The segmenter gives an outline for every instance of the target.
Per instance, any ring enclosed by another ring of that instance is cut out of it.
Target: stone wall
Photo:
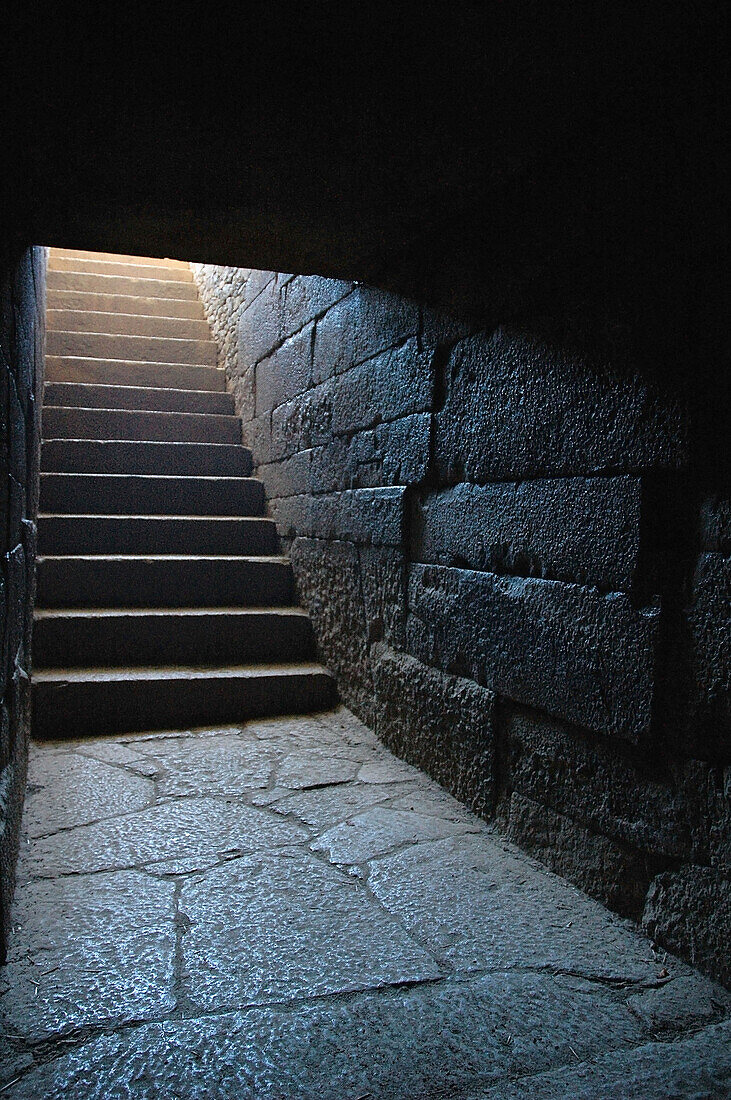
[[[731,910],[731,792],[728,647],[729,529],[728,483],[688,386],[663,367],[663,355],[619,325],[498,325],[484,331],[371,287],[315,277],[195,266],[196,276],[278,530],[290,551],[300,593],[313,618],[323,657],[337,677],[342,698],[395,752],[424,769],[534,855],[617,911],[643,922],[659,943],[729,981]]]
[[[32,247],[16,263],[0,264],[0,415],[2,422],[0,453],[0,627],[2,642],[0,665],[0,961],[4,957],[25,784],[29,719],[30,652],[35,561],[40,425],[45,327],[45,249]]]

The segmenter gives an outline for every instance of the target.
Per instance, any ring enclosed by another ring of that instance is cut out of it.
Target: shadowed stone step
[[[194,283],[184,282],[178,280],[139,278],[121,275],[84,274],[72,271],[50,270],[47,277],[47,286],[49,290],[58,290],[104,294],[115,294],[149,298],[149,297],[162,298],[183,299],[199,302],[197,288]]]
[[[204,366],[192,366],[174,363],[139,363],[134,361],[54,356],[48,355],[46,359],[46,381],[77,382],[92,384],[134,386],[146,388],[164,388],[221,391],[226,389],[224,369]]]
[[[218,515],[239,516],[263,514],[264,496],[262,482],[252,478],[228,477],[185,477],[162,475],[43,473],[40,478],[40,510],[45,513],[87,514]]]
[[[36,613],[33,637],[33,667],[87,667],[91,656],[103,667],[152,665],[156,663],[193,666],[306,661],[315,659],[314,635],[309,617],[299,608],[214,609],[210,608],[134,609],[44,610]]]
[[[178,668],[56,670],[40,671],[33,676],[32,695],[34,736],[39,739],[66,738],[151,729],[184,728],[242,720],[263,715],[302,713],[325,709],[334,703],[336,696],[333,678],[323,667],[315,664],[283,664],[206,670]]]
[[[109,386],[79,383],[66,383],[52,382],[46,384],[44,392],[44,408],[51,406],[105,409],[127,409],[137,411],[153,411],[201,413],[232,416],[235,412],[232,394],[219,391],[201,391],[129,386]]]
[[[202,557],[165,555],[147,557],[118,555],[114,556],[50,556],[37,558],[37,602],[39,607],[46,607],[251,606],[288,606],[292,599],[292,573],[288,559],[272,557]]]
[[[47,331],[57,330],[71,332],[104,333],[142,336],[171,337],[182,339],[210,340],[210,329],[205,319],[193,319],[139,315],[132,311],[126,313],[116,312],[98,312],[86,310],[53,309],[49,307],[47,311]]]
[[[117,261],[63,256],[54,251],[49,260],[49,271],[72,272],[88,275],[114,276],[118,275],[143,279],[178,281],[185,283],[193,283],[193,277],[189,267],[185,265],[166,264],[163,262],[156,264]]]
[[[215,367],[217,362],[217,352],[215,344],[210,340],[171,339],[152,336],[133,336],[51,330],[47,334],[47,354],[56,356],[125,360],[149,363],[173,363]]]
[[[242,446],[203,443],[91,440],[43,440],[41,454],[41,469],[45,472],[153,474],[192,476],[223,476],[248,478],[252,470],[251,452]]]
[[[273,555],[277,553],[277,536],[275,523],[267,518],[241,517],[237,518],[162,516],[40,515],[38,519],[38,542],[40,555],[112,554]]]
[[[82,311],[87,310],[95,312],[195,319],[206,319],[201,301],[194,300],[147,297],[85,292],[81,291],[49,290],[47,294],[47,309],[59,310]]]
[[[42,417],[43,434],[46,438],[107,439],[160,441],[175,439],[180,441],[226,443],[241,443],[241,422],[236,416],[199,413],[145,411],[44,406]]]

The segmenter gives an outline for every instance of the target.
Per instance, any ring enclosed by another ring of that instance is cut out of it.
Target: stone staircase
[[[311,622],[293,603],[293,578],[289,561],[277,554],[276,526],[266,517],[262,483],[251,477],[251,453],[241,444],[241,430],[189,267],[182,262],[53,249],[49,260],[46,375],[43,411],[37,590],[33,645],[33,735],[39,739],[209,725],[269,714],[301,713],[330,706],[335,700],[334,681],[316,661]]]

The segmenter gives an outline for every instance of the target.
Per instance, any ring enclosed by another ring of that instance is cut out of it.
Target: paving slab
[[[731,1096],[730,995],[685,964],[655,948],[636,926],[615,916],[514,847],[417,770],[391,756],[350,712],[339,708],[319,715],[33,746],[9,962],[0,971],[0,1089],[4,1098],[132,1100],[156,1097],[276,1100],[500,1100],[715,1098]]]

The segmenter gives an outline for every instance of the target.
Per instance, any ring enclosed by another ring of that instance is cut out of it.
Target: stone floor
[[[420,773],[389,755],[359,722],[343,709],[313,717],[255,721],[242,727],[34,746],[10,958],[0,975],[0,1096],[11,1098],[185,1098],[388,1100],[594,1098],[726,1097],[731,1095],[731,1031],[728,995],[678,960],[658,953],[634,926],[616,917],[507,843]]]

